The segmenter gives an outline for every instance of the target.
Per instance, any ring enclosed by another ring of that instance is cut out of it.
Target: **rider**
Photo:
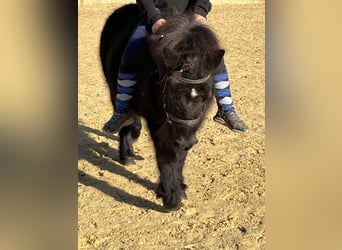
[[[102,129],[106,132],[115,133],[119,132],[122,127],[132,124],[134,120],[130,109],[130,105],[137,81],[137,73],[144,49],[147,45],[147,38],[148,34],[155,33],[161,26],[167,22],[164,16],[171,8],[181,12],[190,11],[193,15],[195,21],[202,24],[206,24],[206,16],[210,11],[212,6],[209,0],[137,0],[136,3],[141,20],[137,25],[129,40],[122,57],[118,75],[118,80],[116,100],[115,106],[116,106],[115,112],[108,122],[107,121]],[[239,117],[234,108],[230,88],[228,73],[223,58],[220,64],[215,71],[214,79],[215,85],[215,94],[218,107],[218,111],[214,118],[214,120],[226,126],[232,130],[238,132],[245,132],[248,128],[245,124]]]

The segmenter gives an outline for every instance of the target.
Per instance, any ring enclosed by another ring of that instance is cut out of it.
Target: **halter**
[[[202,78],[198,79],[193,79],[185,78],[181,76],[179,76],[179,81],[183,83],[196,84],[201,84],[207,81],[210,77],[209,73],[208,75]]]
[[[169,77],[166,73],[165,76],[159,82],[164,84],[162,93],[163,95],[163,108],[166,115],[166,123],[170,123],[168,124],[174,123],[180,125],[191,127],[195,126],[200,121],[202,117],[200,116],[194,119],[183,119],[179,118],[167,111],[167,106],[166,99],[168,92]],[[205,83],[209,78],[210,80],[210,74],[209,74],[202,78],[198,79],[192,79],[186,78],[181,76],[182,70],[178,71],[179,75],[177,78],[178,81],[182,83],[195,84],[200,84]]]

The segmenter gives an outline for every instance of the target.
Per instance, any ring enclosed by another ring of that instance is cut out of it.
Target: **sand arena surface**
[[[198,134],[199,143],[189,152],[185,165],[184,172],[188,198],[178,212],[163,213],[162,201],[155,196],[154,189],[158,181],[158,172],[154,155],[154,150],[145,126],[139,139],[134,145],[137,157],[136,165],[122,166],[118,160],[118,135],[108,136],[101,132],[102,125],[113,114],[108,91],[102,72],[99,57],[99,40],[101,31],[106,19],[114,9],[129,1],[116,1],[110,4],[85,4],[79,8],[79,95],[78,100],[79,118],[78,138],[79,142],[78,223],[78,233],[79,249],[246,249],[265,249],[265,76],[264,51],[265,5],[262,1],[252,4],[223,4],[230,1],[213,1],[213,9],[208,18],[208,23],[217,33],[223,47],[226,51],[225,59],[229,72],[233,99],[238,113],[249,127],[249,131],[243,134],[235,133],[211,120],[217,109],[214,103]]]

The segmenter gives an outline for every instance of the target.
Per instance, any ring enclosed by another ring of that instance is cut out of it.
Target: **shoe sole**
[[[219,117],[216,117],[215,115],[214,120],[215,121],[223,125],[228,127],[231,130],[235,132],[242,133],[246,132],[249,129],[247,128],[246,130],[242,131],[234,128],[223,119]]]
[[[130,118],[124,122],[121,126],[117,131],[113,131],[107,130],[104,128],[102,128],[102,131],[107,133],[114,134],[119,133],[122,128],[128,126],[132,125],[134,122],[134,118],[130,117],[132,118]]]

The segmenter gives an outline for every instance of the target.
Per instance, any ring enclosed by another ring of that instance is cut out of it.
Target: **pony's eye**
[[[183,64],[181,67],[180,71],[183,72],[190,70],[189,69],[189,65],[187,64]]]
[[[177,71],[184,72],[184,70],[181,64],[180,66],[178,66],[175,70]]]

